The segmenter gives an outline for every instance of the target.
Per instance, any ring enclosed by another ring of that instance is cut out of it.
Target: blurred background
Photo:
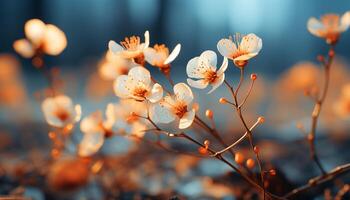
[[[327,53],[328,47],[324,41],[311,35],[307,30],[306,25],[308,19],[313,16],[318,17],[326,13],[336,13],[341,15],[350,9],[350,2],[346,0],[224,0],[91,0],[1,0],[0,6],[0,146],[7,156],[36,145],[26,144],[27,138],[37,138],[40,144],[49,145],[47,139],[38,137],[47,135],[47,130],[41,130],[44,122],[36,92],[45,88],[46,80],[29,62],[15,53],[12,46],[14,41],[24,37],[24,25],[27,20],[37,18],[57,26],[65,32],[69,44],[60,56],[46,58],[47,65],[60,68],[60,76],[64,84],[63,91],[73,98],[75,102],[82,105],[84,114],[88,114],[98,109],[104,109],[107,103],[116,100],[111,88],[111,83],[101,80],[97,74],[98,64],[106,52],[109,40],[121,41],[127,36],[138,35],[142,37],[145,30],[149,30],[151,44],[164,43],[171,49],[178,43],[182,44],[180,55],[173,63],[171,72],[176,82],[185,81],[186,77],[185,70],[188,61],[208,49],[217,51],[216,44],[221,38],[230,36],[237,32],[245,34],[254,33],[263,39],[263,48],[259,55],[250,62],[247,73],[258,73],[259,80],[247,110],[248,117],[252,122],[259,115],[266,115],[267,125],[258,130],[258,136],[267,146],[272,145],[266,139],[279,139],[278,145],[272,147],[277,148],[290,143],[299,145],[281,154],[278,162],[274,162],[274,149],[265,153],[271,155],[268,160],[281,168],[294,183],[302,183],[306,178],[317,174],[317,170],[308,163],[296,170],[302,155],[307,158],[307,145],[303,143],[304,135],[300,134],[295,125],[300,122],[307,126],[313,103],[303,96],[304,83],[319,83],[321,69],[316,62],[317,55]],[[334,102],[338,99],[342,86],[349,82],[350,36],[349,30],[343,34],[336,48],[337,58],[332,76],[330,97],[327,101],[320,129],[321,145],[328,146],[335,141],[342,143],[322,150],[322,159],[326,160],[324,164],[329,169],[350,159],[350,155],[331,156],[346,149],[348,138],[348,119],[335,118],[332,110]],[[202,115],[206,108],[215,108],[216,112],[221,114],[217,123],[225,130],[231,130],[227,123],[231,114],[222,106],[218,106],[216,102],[222,96],[227,95],[226,88],[222,87],[210,96],[206,96],[203,91],[194,90],[196,96],[201,97],[198,101],[203,104]],[[226,76],[236,82],[239,71],[231,64]],[[323,138],[331,133],[338,133],[336,139],[329,141]],[[182,188],[178,189],[192,194],[198,183],[191,183],[194,190]],[[150,68],[155,75],[160,77],[158,69]],[[307,72],[301,67],[299,72],[297,67],[306,65]],[[239,135],[241,127],[233,129]],[[296,84],[301,79],[301,85]]]

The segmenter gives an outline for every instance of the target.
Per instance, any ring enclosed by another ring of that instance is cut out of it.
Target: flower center
[[[67,110],[60,108],[55,112],[56,117],[62,121],[64,121],[68,120],[68,119],[70,115],[68,111],[67,113]]]
[[[229,56],[233,59],[234,59],[240,56],[245,55],[249,53],[247,50],[243,49],[242,48],[240,44],[241,44],[242,38],[245,36],[239,33],[236,33],[232,39],[232,37],[228,38],[231,39],[236,46],[237,48],[238,49]]]
[[[121,41],[120,43],[125,49],[133,51],[138,50],[140,43],[140,37],[136,36],[132,36],[128,38],[127,36],[124,40],[125,41]]]
[[[175,115],[179,117],[180,118],[182,118],[187,112],[187,105],[183,102],[179,102],[173,107]]]
[[[339,23],[339,16],[335,14],[328,14],[321,17],[322,24],[326,27],[327,31],[336,31],[337,27],[338,29]]]
[[[215,81],[217,78],[217,73],[215,71],[209,70],[205,72],[204,77],[205,81],[209,83],[211,83],[215,82]]]
[[[148,91],[148,90],[143,87],[139,86],[137,87],[135,87],[133,91],[133,95],[137,97],[142,98],[144,99]]]
[[[169,54],[169,49],[163,44],[155,44],[153,48],[158,52],[156,53],[164,53],[167,57]]]

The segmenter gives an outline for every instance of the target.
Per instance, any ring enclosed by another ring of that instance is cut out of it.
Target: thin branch
[[[212,155],[214,157],[218,155],[222,154],[228,150],[231,149],[237,145],[241,142],[248,136],[248,132],[246,131],[240,138],[226,148],[216,152]],[[259,124],[259,120],[257,120],[253,125],[252,127],[251,125],[250,131],[251,131]]]
[[[334,55],[330,56],[327,62],[323,62],[324,66],[324,80],[323,91],[321,96],[316,102],[313,109],[312,116],[311,128],[310,130],[309,137],[310,153],[311,157],[320,170],[323,175],[327,174],[324,168],[321,163],[316,150],[316,146],[315,142],[316,136],[315,138],[316,133],[317,125],[320,113],[321,113],[321,109],[327,95],[328,90],[329,86],[330,74],[330,69],[333,59]],[[334,52],[332,47],[331,45],[329,52]]]

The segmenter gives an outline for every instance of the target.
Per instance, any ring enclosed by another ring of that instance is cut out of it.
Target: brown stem
[[[312,159],[318,167],[323,175],[327,174],[324,168],[321,163],[316,150],[316,146],[315,142],[316,136],[315,138],[316,133],[317,125],[320,113],[321,113],[321,109],[327,95],[328,90],[329,86],[330,74],[330,67],[332,63],[334,55],[330,56],[329,57],[328,62],[323,63],[324,65],[324,80],[323,91],[321,97],[318,98],[314,106],[312,114],[312,118],[311,127],[309,135],[310,155]],[[333,48],[331,45],[329,52],[333,52]]]
[[[242,84],[244,80],[244,67],[240,68],[240,80],[236,90],[234,91],[232,86],[225,82],[228,86],[230,89],[230,91],[234,100],[234,106],[237,114],[246,131],[248,134],[248,138],[251,148],[255,155],[259,168],[261,181],[261,185],[263,189],[264,199],[266,198],[266,193],[264,185],[264,177],[261,160],[260,159],[259,152],[255,150],[252,133],[245,120],[242,113],[242,106],[246,100],[244,100],[244,102],[240,104],[238,101],[238,94],[240,87]],[[248,92],[247,96],[251,93],[249,92]]]
[[[215,157],[229,166],[233,169],[245,179],[246,181],[259,190],[264,192],[265,194],[265,189],[255,182],[248,176],[242,172],[242,171],[232,164],[221,155],[216,155]],[[182,137],[188,140],[201,147],[205,148],[205,146],[193,138],[183,132],[181,133],[176,135],[174,134],[171,135],[171,137]],[[266,192],[266,194],[270,197],[274,199],[285,199],[285,198],[277,196],[273,194]],[[208,151],[212,154],[214,154],[216,152],[210,148],[208,148]]]
[[[212,128],[207,124],[200,118],[197,116],[195,116],[195,119],[204,126],[208,133],[209,133],[215,138],[219,141],[224,148],[226,148],[230,145],[228,145],[226,143],[220,135],[216,130],[217,129]],[[233,157],[234,155],[234,153],[230,147],[229,152],[230,152]]]

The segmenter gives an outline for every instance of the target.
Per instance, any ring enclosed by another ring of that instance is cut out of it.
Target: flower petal
[[[212,89],[207,93],[209,94],[211,93],[219,87],[224,82],[225,78],[225,74],[223,73],[222,75],[217,78],[215,82],[210,85],[212,85]]]
[[[340,28],[342,32],[347,30],[349,28],[350,24],[350,11],[349,11],[345,13],[344,13],[342,17],[341,16]]]
[[[240,44],[240,49],[243,50],[244,50],[249,53],[248,54],[254,53],[258,54],[262,47],[262,41],[259,37],[252,33],[249,34],[243,37]]]
[[[167,106],[163,105],[166,103],[162,100],[161,102],[153,104],[151,104],[149,110],[150,119],[156,123],[169,123],[175,120],[175,117],[173,113],[169,110]]]
[[[145,59],[149,64],[154,65],[157,63],[163,62],[166,59],[164,55],[165,54],[159,53],[153,48],[148,47],[148,48],[145,49],[144,52]]]
[[[258,55],[258,53],[248,53],[250,54],[245,54],[238,57],[233,60],[235,61],[246,60],[250,60],[249,59],[254,57],[257,55]]]
[[[157,83],[155,83],[152,88],[150,92],[151,94],[147,98],[151,103],[155,103],[159,101],[163,96],[163,89],[161,85]]]
[[[40,46],[46,30],[46,26],[44,22],[38,19],[31,19],[25,23],[24,29],[26,37],[37,47]]]
[[[96,132],[103,131],[100,125],[103,119],[102,120],[102,115],[101,111],[96,111],[98,112],[93,113],[88,116],[84,118],[83,119],[80,124],[80,128],[83,133],[92,133]]]
[[[206,50],[208,51],[205,51],[200,55],[199,62],[201,62],[201,60],[205,61],[205,63],[209,65],[210,68],[214,71],[216,71],[217,60],[217,56],[215,52],[210,50]]]
[[[187,83],[192,87],[200,89],[203,89],[207,87],[208,85],[208,81],[207,83],[204,79],[196,80],[196,81],[191,79],[187,79]]]
[[[114,91],[117,96],[121,98],[128,98],[130,94],[131,87],[133,87],[128,84],[128,76],[126,75],[120,75],[114,82]]]
[[[85,157],[90,156],[96,153],[102,146],[104,142],[104,133],[102,132],[91,132],[93,133],[88,133],[84,134],[84,136],[81,142],[80,141],[78,152],[79,156]]]
[[[50,24],[47,24],[45,34],[43,40],[43,49],[46,54],[53,55],[58,55],[66,48],[67,44],[67,39],[64,33],[64,32],[54,25]]]
[[[145,86],[149,86],[151,82],[151,77],[150,73],[146,68],[139,66],[133,68],[129,71],[128,76],[131,81],[132,82],[138,84],[144,84]]]
[[[225,57],[230,58],[230,57],[233,53],[237,51],[237,48],[234,42],[230,39],[221,39],[217,44],[217,48],[221,55]]]
[[[120,45],[115,42],[116,41],[110,40],[108,44],[108,47],[110,51],[116,54],[116,53],[120,53],[120,52],[124,51],[124,48]]]
[[[77,104],[77,106],[76,104],[74,108],[75,112],[75,120],[74,118],[75,122],[78,122],[81,118],[82,114],[82,110],[81,105]]]
[[[192,124],[195,117],[195,110],[193,109],[190,111],[189,111],[180,119],[179,124],[179,129],[185,129],[191,126],[191,124]]]
[[[187,75],[191,78],[204,78],[204,74],[203,76],[204,70],[201,71],[199,67],[198,66],[199,57],[195,57],[193,58],[187,63],[186,70]]]
[[[228,66],[228,59],[225,57],[224,56],[223,62],[221,66],[217,72],[217,76],[218,74],[219,76],[225,72]]]
[[[174,59],[175,61],[175,58],[179,55],[181,48],[181,44],[177,44],[176,46],[165,61],[164,62],[165,65],[170,64]]]
[[[317,19],[313,17],[309,19],[307,23],[307,28],[310,33],[316,36],[321,37],[322,35],[320,31],[320,30],[324,29],[324,25]]]
[[[180,101],[184,101],[186,104],[190,104],[194,98],[193,95],[192,91],[189,86],[188,86],[184,83],[179,83],[174,86],[174,92],[176,99]]]
[[[150,37],[148,29],[144,34],[145,40],[144,44],[143,49],[148,48],[150,43]]]
[[[19,39],[14,42],[13,47],[17,53],[24,57],[25,58],[30,58],[34,56],[35,51],[32,45],[28,40],[24,39]]]

